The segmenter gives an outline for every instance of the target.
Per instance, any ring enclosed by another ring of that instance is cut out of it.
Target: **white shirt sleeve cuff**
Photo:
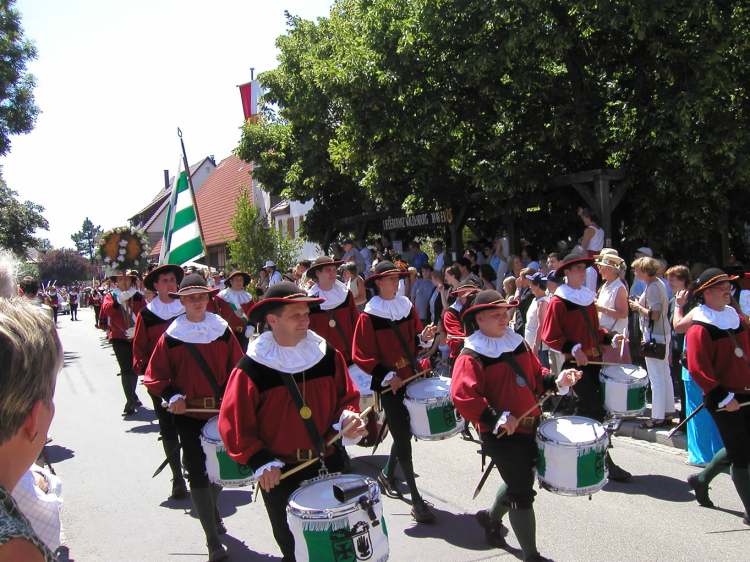
[[[558,385],[558,395],[563,396],[567,395],[569,393],[570,387],[571,386],[562,386],[562,387]]]
[[[274,460],[262,466],[256,470],[253,476],[256,481],[262,476],[265,471],[270,470],[274,468],[278,468],[280,469],[284,467],[284,463],[278,460]]]
[[[388,386],[389,381],[395,376],[396,376],[396,372],[395,371],[391,371],[385,375],[381,384],[382,388]]]
[[[571,354],[575,354],[576,352],[582,349],[582,344],[578,343],[579,344],[574,345],[572,349],[571,350]]]
[[[175,394],[170,398],[168,403],[168,407],[172,405],[177,401],[183,399],[181,400],[186,400],[186,396],[182,394]]]
[[[342,428],[346,426],[350,419],[357,418],[359,417],[359,414],[350,410],[343,410],[338,423],[333,424],[333,429],[338,432],[342,431]],[[349,438],[342,435],[341,441],[342,445],[347,446],[356,445],[360,441],[360,437]]]
[[[245,330],[244,334],[247,339],[251,338],[255,331],[255,329],[252,325],[248,325]]]
[[[500,427],[508,421],[508,417],[511,413],[508,411],[504,411],[496,423],[493,429],[493,434],[497,435],[500,431]]]
[[[733,392],[729,392],[726,398],[720,402],[719,402],[718,406],[721,408],[725,407],[735,398],[735,394]]]

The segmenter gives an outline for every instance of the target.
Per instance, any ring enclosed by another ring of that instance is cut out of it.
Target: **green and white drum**
[[[620,417],[640,415],[646,408],[646,392],[648,385],[648,378],[647,371],[635,365],[619,365],[604,367],[600,373],[600,381],[603,387],[605,409],[611,415]]]
[[[594,420],[579,416],[565,416],[547,420],[541,424],[537,431],[536,441],[538,449],[537,474],[540,486],[554,493],[571,496],[589,495],[600,490],[609,481],[605,461],[605,457],[609,440],[603,426]]]
[[[442,440],[458,434],[465,428],[465,421],[457,412],[450,398],[450,379],[445,377],[431,377],[412,382],[407,387],[404,402],[410,416],[410,423],[412,434],[419,439],[428,440]]]
[[[355,474],[331,474],[303,482],[290,497],[287,508],[287,521],[295,541],[295,558],[297,562],[348,562],[363,561],[380,562],[389,559],[389,549],[387,529],[383,513],[379,486],[373,479]],[[365,491],[356,497],[340,503],[333,494],[333,487],[336,483],[351,485],[361,483]]]
[[[233,488],[248,486],[253,483],[253,471],[249,466],[241,465],[228,456],[218,430],[218,415],[207,421],[202,429],[201,436],[202,447],[206,458],[206,469],[210,482],[226,487]]]

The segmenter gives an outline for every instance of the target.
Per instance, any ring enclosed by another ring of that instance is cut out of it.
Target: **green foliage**
[[[20,16],[14,5],[14,0],[6,0],[0,3],[0,156],[5,155],[10,149],[10,135],[30,132],[33,127],[38,111],[34,101],[33,90],[35,83],[33,76],[26,69],[28,63],[36,57],[36,50],[33,44],[24,37],[20,22]]]
[[[41,242],[34,236],[37,229],[48,230],[49,226],[47,221],[42,214],[44,210],[42,206],[30,201],[21,201],[17,198],[18,193],[9,188],[0,174],[0,246],[10,250],[23,259],[28,249],[38,247]]]
[[[71,238],[75,244],[77,251],[83,256],[87,258],[93,263],[96,253],[97,243],[103,232],[101,226],[95,226],[87,216],[83,222],[81,230],[72,235]]]
[[[613,218],[615,244],[622,248],[647,243],[671,259],[709,260],[716,256],[716,226],[727,223],[736,240],[746,219],[743,202],[750,198],[750,65],[750,5],[738,0],[694,2],[679,0],[592,3],[574,0],[337,0],[328,17],[312,22],[289,16],[289,31],[278,39],[279,67],[259,77],[267,91],[265,116],[245,127],[238,154],[259,164],[254,175],[273,192],[299,200],[314,198],[316,206],[306,225],[317,241],[333,228],[331,217],[351,215],[354,210],[457,208],[467,206],[473,229],[492,237],[507,214],[520,220],[518,234],[544,247],[581,232],[573,209],[583,203],[572,188],[550,188],[554,176],[590,169],[613,168],[624,170],[628,192]],[[541,211],[529,214],[526,209],[539,206]]]
[[[91,264],[76,251],[71,249],[61,249],[59,250],[52,250],[40,255],[38,266],[41,280],[48,282],[56,280],[58,286],[84,280],[90,279],[92,274]]]
[[[247,190],[243,188],[237,200],[235,213],[231,223],[236,236],[235,240],[228,243],[229,254],[231,263],[240,270],[251,272],[257,272],[262,268],[266,260],[271,260],[275,262],[279,271],[285,271],[295,264],[301,247],[301,239],[289,239],[284,237],[282,233],[269,226],[267,221],[253,204]]]

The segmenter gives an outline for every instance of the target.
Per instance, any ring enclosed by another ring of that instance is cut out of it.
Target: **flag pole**
[[[202,223],[200,219],[194,188],[192,182],[191,174],[186,154],[186,151],[183,139],[183,135],[181,129],[178,127],[177,131],[181,146],[183,159],[183,164],[186,171],[188,183],[190,190],[192,200],[200,235],[200,238],[206,262],[210,272],[210,261],[208,252],[205,243],[205,239],[203,234]]]

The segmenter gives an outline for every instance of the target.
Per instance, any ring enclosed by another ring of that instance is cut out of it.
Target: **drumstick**
[[[738,404],[740,408],[750,405],[750,401],[746,401]],[[721,408],[720,408],[716,411],[727,411],[725,406]]]
[[[623,358],[625,341],[627,337],[627,333],[628,331],[627,327],[626,327],[623,334],[623,338],[621,340],[620,348],[620,352],[619,354],[621,358]]]
[[[451,340],[452,339],[459,340],[463,340],[467,338],[464,336],[459,336],[449,335],[448,334],[447,339]]]
[[[211,413],[218,414],[220,410],[218,409],[214,409],[194,408],[189,408],[184,410],[184,413]]]
[[[592,361],[588,361],[589,362],[587,364],[591,365],[612,366],[619,366],[623,365],[621,363],[607,362]]]
[[[287,471],[281,475],[280,480],[282,480],[298,472],[320,460],[317,456],[306,461]],[[349,429],[353,424],[355,422],[352,421],[344,427],[335,435],[328,440],[326,444],[328,447],[343,437],[345,431]],[[370,406],[360,413],[358,417],[360,420],[364,418],[371,412],[374,407]]]
[[[526,417],[530,414],[537,408],[542,406],[547,399],[553,395],[553,391],[548,391],[540,398],[541,399],[537,402],[526,411],[517,418],[518,421]],[[508,432],[505,428],[498,434],[498,438],[503,436]]]
[[[432,368],[428,368],[415,374],[408,378],[403,380],[404,385],[405,384],[411,381],[416,378],[420,377],[430,372]],[[387,386],[382,392],[383,394],[388,392],[392,392],[393,388],[391,386]]]

